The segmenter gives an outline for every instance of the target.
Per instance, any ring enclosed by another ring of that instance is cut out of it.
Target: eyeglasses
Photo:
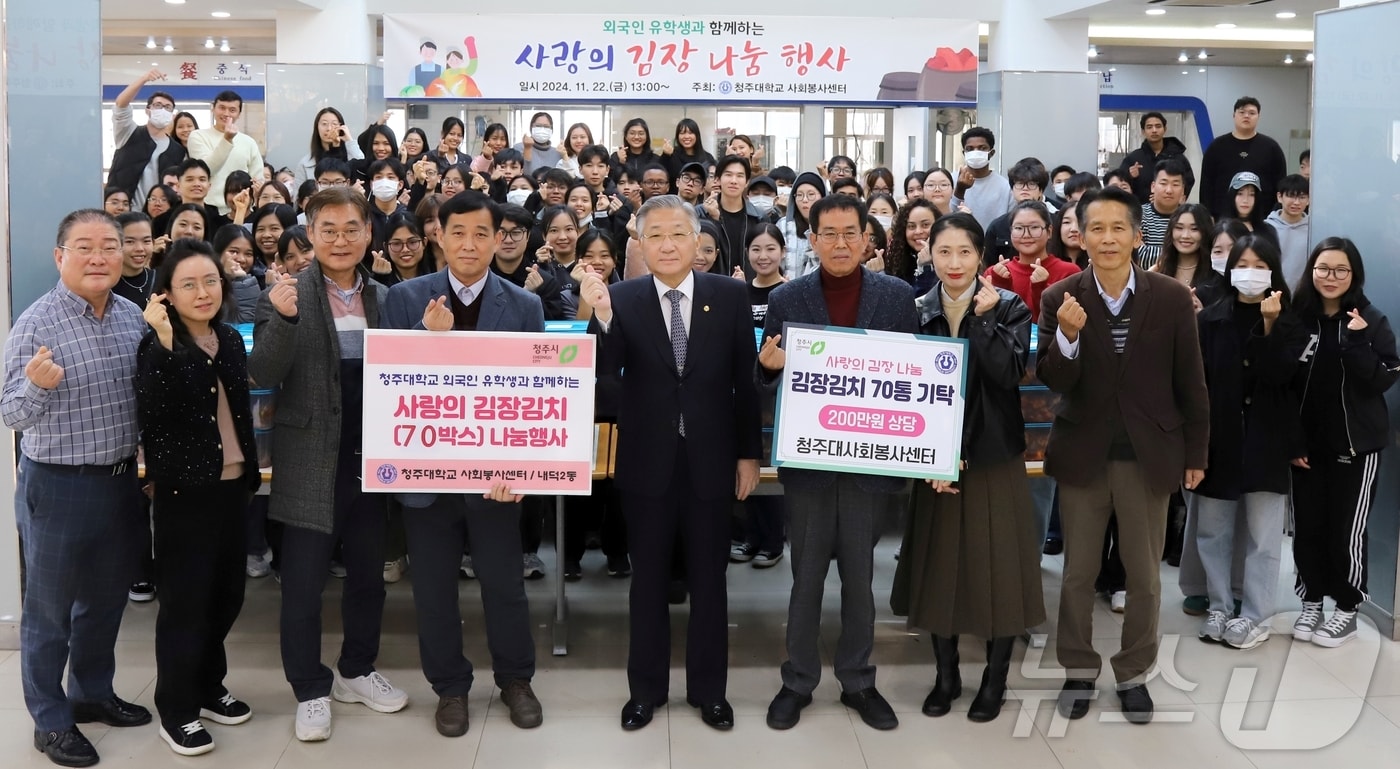
[[[830,169],[828,173],[833,176],[854,176],[854,169],[847,166],[837,166]]]
[[[504,241],[513,242],[517,242],[523,240],[528,234],[528,230],[521,228],[503,229],[500,230]]]
[[[805,192],[801,192],[794,195],[795,200],[799,202],[814,201],[818,200],[822,197],[820,193],[813,191],[807,191]]]
[[[154,110],[162,110],[175,111],[175,105],[162,102],[155,102],[149,105],[149,109]]]
[[[351,182],[347,179],[332,179],[330,180],[317,180],[318,187],[321,189],[327,189],[331,187],[348,186]]]
[[[201,281],[187,280],[172,287],[176,290],[185,293],[192,293],[198,290],[202,286],[212,292],[220,287],[222,283],[222,279],[215,277],[211,277]]]
[[[1036,237],[1044,233],[1047,229],[1042,225],[1037,225],[1029,226],[1017,225],[1010,228],[1014,236],[1025,236]]]
[[[945,182],[943,183],[926,184],[924,189],[928,190],[945,191],[953,189],[951,184]]]
[[[691,239],[695,236],[695,231],[687,231],[685,232],[669,233],[665,234],[661,233],[650,233],[642,236],[643,241],[662,242],[669,242],[674,244],[678,244]]]
[[[689,184],[700,184],[704,182],[700,177],[689,174],[685,174],[679,177],[679,182]]]
[[[1348,279],[1352,272],[1351,268],[1343,267],[1329,267],[1320,265],[1314,267],[1313,272],[1315,277],[1324,279],[1330,277],[1339,280]]]
[[[824,231],[816,234],[816,238],[823,243],[829,245],[842,241],[849,243],[857,243],[867,237],[864,232],[856,231],[837,232],[833,231]]]
[[[1013,189],[1023,191],[1039,190],[1041,189],[1040,185],[1034,182],[1017,182],[1012,185]]]
[[[72,247],[64,246],[59,246],[62,250],[71,252],[82,258],[89,258],[95,255],[100,255],[105,258],[113,258],[121,255],[121,248],[116,246],[106,246],[99,248],[84,245]]]
[[[328,230],[317,230],[316,234],[319,241],[324,244],[329,245],[335,244],[343,236],[348,243],[354,243],[359,241],[364,237],[365,231],[357,228],[342,231]]]
[[[412,238],[405,240],[391,240],[386,243],[390,251],[402,251],[406,248],[409,250],[417,250],[423,245],[423,240],[419,238]]]
[[[449,177],[442,180],[442,185],[444,188],[451,187],[465,187],[465,181],[459,178],[453,177]]]

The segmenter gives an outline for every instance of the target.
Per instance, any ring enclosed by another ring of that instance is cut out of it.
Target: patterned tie
[[[670,340],[678,373],[683,371],[686,359],[688,340],[681,312],[680,304],[683,294],[678,290],[673,289],[667,291],[665,295],[671,304],[670,319]],[[683,413],[679,417],[678,431],[681,437],[685,437],[685,427]]]

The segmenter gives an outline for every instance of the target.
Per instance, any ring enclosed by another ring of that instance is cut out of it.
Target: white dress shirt
[[[680,303],[680,312],[686,332],[688,338],[690,333],[692,312],[692,301],[694,293],[695,275],[694,271],[688,271],[683,281],[675,288],[683,294]],[[667,336],[669,339],[671,324],[671,300],[665,295],[672,289],[658,278],[653,277],[654,285],[658,295]]]
[[[449,269],[448,274],[450,285],[455,295],[461,300],[464,305],[469,305],[480,296],[489,275],[489,270],[483,273],[482,277],[469,286],[460,282]]]
[[[1095,273],[1094,279],[1099,293],[1106,305],[1111,315],[1118,315],[1131,294],[1135,291],[1135,271],[1130,271],[1128,280],[1122,293],[1117,298],[1109,297]],[[1073,360],[1077,358],[1079,347],[1079,340],[1069,341],[1063,331],[1057,327],[1056,339],[1060,352],[1065,358]]]

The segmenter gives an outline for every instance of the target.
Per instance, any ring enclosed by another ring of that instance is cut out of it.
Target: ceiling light
[[[148,49],[155,49],[157,46],[153,36],[148,36],[148,40],[145,47]]]
[[[1202,67],[1198,69],[1199,74],[1200,73],[1204,73],[1207,71],[1206,68]]]
[[[229,18],[231,14],[226,11],[213,11],[210,15],[215,18],[221,18],[219,19]]]
[[[1286,11],[1276,13],[1276,18],[1282,20],[1288,20],[1293,19],[1298,15],[1294,12]]]
[[[1236,24],[1227,22],[1215,24],[1215,28],[1225,30],[1234,29],[1238,26]]]
[[[1207,52],[1203,49],[1198,53],[1197,58],[1203,60],[1208,58]]]
[[[1164,9],[1154,8],[1145,11],[1146,15],[1153,16],[1159,16],[1164,15],[1168,12]]]
[[[1111,72],[1116,72],[1116,67],[1109,67],[1108,71]]]
[[[1089,58],[1093,58],[1098,57],[1099,53],[1095,45],[1091,45],[1088,50],[1087,55]]]
[[[1294,60],[1291,54],[1287,54],[1282,62],[1286,65],[1290,65],[1294,63]]]
[[[165,0],[166,4],[178,5],[185,4],[185,0]]]
[[[1188,75],[1190,74],[1189,70],[1182,70],[1181,73],[1183,75]]]
[[[1182,63],[1189,61],[1188,55],[1184,51],[1179,54],[1178,61]]]
[[[230,46],[227,39],[223,39],[221,44],[220,51],[226,53],[230,51]]]
[[[163,50],[168,53],[175,51],[171,38],[167,37]]]
[[[204,46],[207,49],[211,49],[215,47],[215,44],[212,37],[206,39]]]
[[[1307,62],[1311,63],[1315,61],[1315,55],[1312,51],[1306,54],[1305,59]]]

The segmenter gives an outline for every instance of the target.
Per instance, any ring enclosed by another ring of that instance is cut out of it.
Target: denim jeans
[[[1211,610],[1230,614],[1234,601],[1231,585],[1237,547],[1236,536],[1237,520],[1244,519],[1243,566],[1244,574],[1241,616],[1257,623],[1264,621],[1275,612],[1287,495],[1265,492],[1246,493],[1238,500],[1222,500],[1196,494],[1197,530],[1197,545],[1206,575]]]

